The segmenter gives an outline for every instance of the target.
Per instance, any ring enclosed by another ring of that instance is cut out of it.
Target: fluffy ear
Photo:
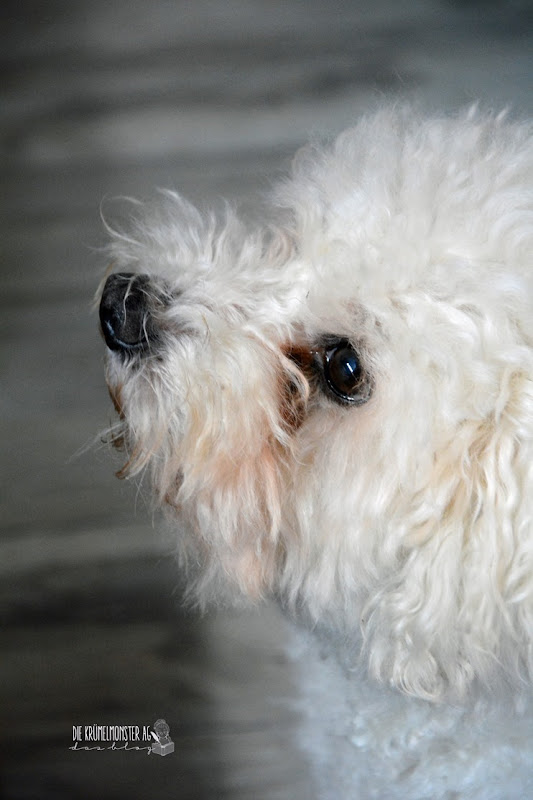
[[[435,459],[433,471],[414,503],[410,524],[402,541],[401,567],[368,602],[363,615],[371,672],[409,693],[433,699],[463,695],[474,679],[490,685],[497,668],[516,680],[533,677],[531,634],[533,630],[533,382],[520,371],[507,375],[500,408],[482,422],[465,421],[448,444]]]

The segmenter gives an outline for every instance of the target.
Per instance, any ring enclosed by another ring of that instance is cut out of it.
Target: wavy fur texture
[[[531,125],[472,110],[455,117],[422,118],[410,108],[393,106],[368,116],[326,147],[309,146],[296,155],[291,175],[276,189],[270,223],[249,230],[232,213],[202,216],[177,194],[165,192],[150,206],[134,206],[130,228],[112,235],[112,270],[149,276],[147,311],[160,336],[142,359],[108,352],[107,379],[121,418],[116,434],[128,453],[124,475],[150,469],[157,498],[175,520],[181,554],[191,573],[191,592],[202,604],[274,595],[310,620],[361,644],[371,674],[408,694],[431,701],[464,698],[475,685],[526,684],[532,677],[533,583],[533,302],[531,261],[533,230],[533,153]],[[316,354],[331,337],[354,346],[373,392],[366,403],[340,403],[324,382]]]

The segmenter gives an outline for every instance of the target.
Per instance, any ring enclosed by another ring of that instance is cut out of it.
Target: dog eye
[[[362,404],[368,400],[371,392],[369,383],[358,354],[348,340],[341,339],[332,346],[327,346],[324,351],[323,373],[327,386],[337,399],[345,403],[356,404]]]

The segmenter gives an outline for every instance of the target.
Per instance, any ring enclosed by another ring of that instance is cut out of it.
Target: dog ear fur
[[[531,652],[527,663],[521,660],[516,642],[527,640],[533,627],[533,559],[531,498],[533,491],[533,382],[522,372],[511,372],[503,378],[502,407],[481,423],[465,421],[449,445],[440,452],[426,486],[417,499],[419,522],[403,540],[401,567],[368,601],[362,617],[371,673],[407,692],[435,700],[447,695],[462,697],[475,675],[489,685],[497,664],[516,680],[533,675]],[[424,515],[423,508],[434,510]]]

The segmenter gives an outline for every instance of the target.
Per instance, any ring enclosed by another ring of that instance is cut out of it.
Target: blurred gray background
[[[331,135],[349,124],[364,110],[390,96],[414,98],[429,108],[455,108],[479,99],[494,109],[509,106],[519,116],[532,115],[532,2],[508,2],[464,0],[329,0],[148,0],[4,0],[2,5],[1,158],[1,471],[0,607],[2,626],[0,673],[0,781],[5,798],[226,798],[307,800],[314,797],[307,766],[294,741],[298,718],[297,690],[285,648],[286,624],[274,608],[196,616],[180,609],[181,586],[168,541],[150,511],[144,488],[113,478],[119,463],[99,435],[114,417],[103,380],[103,350],[91,301],[105,266],[100,206],[112,220],[115,195],[149,196],[156,186],[170,187],[203,204],[220,195],[239,199],[248,211],[288,164],[291,153],[311,135]],[[73,724],[152,724],[159,716],[168,720],[176,751],[165,759],[138,752],[71,752]]]

